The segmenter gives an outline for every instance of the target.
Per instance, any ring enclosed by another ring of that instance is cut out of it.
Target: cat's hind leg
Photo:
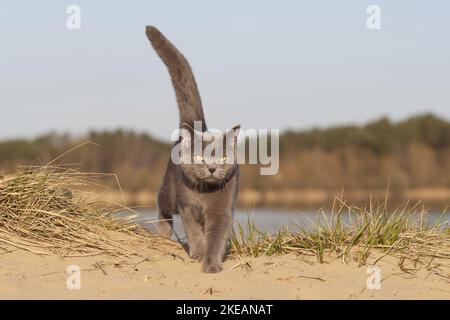
[[[156,227],[159,234],[166,237],[171,237],[173,230],[173,212],[170,207],[166,205],[166,203],[159,201],[158,202],[158,222],[156,223]]]
[[[173,215],[177,213],[176,199],[175,186],[173,176],[169,166],[167,170],[163,179],[163,182],[157,196],[158,218],[159,221],[157,222],[156,226],[158,233],[166,237],[171,237],[173,230]]]

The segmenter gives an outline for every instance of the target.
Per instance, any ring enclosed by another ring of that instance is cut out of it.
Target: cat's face
[[[197,138],[197,148],[194,147],[194,140],[183,138],[180,143],[182,144],[182,150],[189,161],[182,161],[181,167],[186,176],[197,182],[203,182],[215,184],[219,184],[233,174],[237,162],[236,155],[236,151],[237,135],[239,131],[239,126],[225,132],[201,132],[189,130],[190,137]]]

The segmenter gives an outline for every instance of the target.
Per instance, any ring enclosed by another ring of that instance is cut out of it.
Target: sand
[[[247,258],[243,260],[228,259],[225,264],[225,270],[217,274],[202,274],[199,262],[193,261],[180,249],[173,249],[170,253],[152,250],[148,260],[141,259],[133,261],[103,256],[64,258],[53,256],[42,256],[3,245],[0,249],[0,299],[196,299],[450,299],[450,274],[441,268],[430,270],[424,267],[413,274],[400,270],[396,258],[388,257],[377,263],[381,270],[381,289],[367,289],[367,266],[358,267],[354,262],[348,263],[335,259],[323,264],[318,263],[315,257],[294,255],[294,254],[269,257]],[[81,282],[80,289],[67,289],[67,269],[68,265],[78,265],[81,270],[80,276]]]

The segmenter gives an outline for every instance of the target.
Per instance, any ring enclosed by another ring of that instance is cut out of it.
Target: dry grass
[[[369,256],[373,265],[386,255],[393,255],[399,257],[401,266],[410,261],[414,264],[429,265],[436,258],[450,261],[450,228],[448,222],[440,220],[431,225],[426,222],[425,212],[407,204],[400,208],[392,210],[388,209],[387,202],[376,206],[371,204],[366,208],[349,207],[342,199],[336,199],[331,215],[323,213],[320,219],[308,227],[298,226],[298,231],[281,230],[274,235],[258,230],[250,220],[246,231],[240,226],[232,238],[233,253],[239,257],[248,255],[255,256],[291,253],[315,255],[320,263],[324,263],[327,257],[338,257],[344,260],[353,259],[363,265],[367,263]]]
[[[147,256],[147,249],[156,247],[161,248],[161,244],[168,241],[149,233],[137,225],[116,217],[115,214],[120,206],[100,200],[95,195],[85,191],[94,185],[93,175],[62,168],[46,166],[28,169],[11,176],[0,178],[0,241],[7,244],[39,254],[52,254],[64,256],[80,256],[105,254],[111,256],[125,257],[138,256]]]
[[[0,178],[0,242],[39,254],[68,256],[105,255],[119,257],[148,257],[149,249],[165,250],[171,248],[180,247],[175,243],[148,232],[141,227],[124,219],[117,218],[116,213],[127,209],[103,200],[85,190],[92,190],[95,174],[88,174],[58,167],[46,166],[28,169],[11,176]],[[315,255],[319,262],[324,262],[329,253],[345,260],[353,259],[364,265],[370,256],[373,264],[386,255],[395,255],[399,257],[402,265],[405,261],[430,265],[434,258],[450,260],[450,228],[447,221],[441,221],[431,225],[425,223],[424,212],[408,205],[392,210],[388,209],[387,203],[360,208],[351,207],[338,198],[331,215],[323,214],[322,219],[307,227],[299,225],[297,231],[280,230],[277,234],[272,235],[259,230],[250,222],[247,230],[237,229],[232,239],[233,253],[239,257],[291,253]]]

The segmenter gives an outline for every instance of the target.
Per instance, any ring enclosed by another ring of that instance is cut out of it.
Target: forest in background
[[[290,201],[294,204],[306,194],[305,199],[322,201],[324,197],[315,197],[314,192],[329,195],[344,189],[350,194],[354,191],[376,191],[385,190],[388,184],[392,194],[400,198],[409,190],[431,190],[431,197],[437,193],[432,190],[440,190],[440,202],[450,201],[450,196],[441,190],[450,190],[450,122],[431,114],[423,114],[398,122],[393,122],[386,118],[382,118],[363,125],[339,126],[323,129],[286,131],[280,135],[280,165],[278,174],[271,176],[261,176],[257,165],[242,165],[241,170],[241,190],[248,193],[247,204],[263,205],[273,200],[273,205],[282,205]],[[70,149],[86,141],[90,141],[96,144],[88,144],[64,156],[60,163],[68,164],[82,171],[102,173],[115,173],[119,179],[123,190],[130,194],[145,191],[154,193],[159,185],[170,153],[170,144],[153,138],[152,135],[117,129],[113,131],[93,131],[81,138],[55,133],[46,134],[33,139],[21,139],[5,140],[0,142],[0,174],[4,175],[15,171],[18,166],[44,165]]]

